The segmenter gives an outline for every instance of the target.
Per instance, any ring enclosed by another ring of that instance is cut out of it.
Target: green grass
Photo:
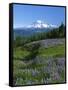
[[[46,48],[41,47],[39,51],[39,55],[42,56],[48,57],[49,56],[58,57],[66,55],[65,54],[65,45],[64,44],[62,45],[57,45],[52,47]]]
[[[47,66],[44,62],[44,64],[41,63],[41,64],[36,63],[38,64],[32,64],[28,62],[29,63],[26,63],[22,60],[24,59],[21,60],[17,59],[19,60],[14,59],[13,64],[13,77],[16,82],[15,85],[28,85],[29,83],[27,82],[32,81],[32,84],[39,84],[43,82],[41,81],[45,78],[49,78],[50,76],[50,74],[42,71],[43,66],[44,67],[48,67]],[[65,55],[65,45],[64,44],[62,45],[58,45],[51,47],[48,48],[40,47],[39,51],[38,56],[41,56],[46,58],[50,56],[55,57],[60,57]],[[29,55],[31,53],[25,49],[24,49],[20,47],[16,48],[14,48],[14,57],[18,58],[24,58],[24,57]],[[51,80],[51,83],[54,83],[63,82],[64,78],[65,78],[64,74],[64,70],[61,74],[61,76],[60,80],[56,81],[58,80],[53,80],[55,81]],[[35,70],[35,69],[41,73],[39,74],[38,74],[35,76],[33,76],[31,71],[29,72],[28,73],[27,69],[31,69]]]
[[[32,81],[32,84],[40,84],[41,79],[45,76],[47,77],[47,73],[43,74],[44,73],[38,74],[37,75],[33,77],[32,73],[30,72],[23,71],[21,70],[17,70],[15,74],[14,75],[14,79],[16,79],[17,86],[18,85],[28,85],[27,81],[28,83],[28,81]],[[17,79],[18,77],[18,81]]]
[[[30,54],[30,52],[29,52],[24,49],[21,49],[20,47],[15,49],[14,50],[14,57],[18,58],[22,58],[22,60],[18,60],[14,59],[13,63],[14,69],[18,69],[31,68],[36,68],[46,65],[44,64],[45,65],[40,64],[42,65],[36,64],[37,65],[28,63],[26,65],[23,61],[23,59],[24,57]],[[60,57],[65,55],[65,45],[63,44],[64,45],[59,45],[47,48],[40,47],[42,48],[39,49],[39,53],[38,56],[42,56],[46,58],[50,56],[56,57]]]
[[[14,69],[26,68],[24,67],[28,66],[22,61],[18,60],[14,60],[13,63]]]
[[[46,48],[41,47],[39,50],[39,54],[38,55],[47,57],[50,56],[56,56],[54,57],[64,56],[65,52],[65,45],[64,44],[62,45],[57,45],[52,47]],[[14,49],[14,57],[19,58],[24,58],[24,57],[29,55],[31,53],[25,49],[23,49],[19,47],[19,48]]]
[[[18,58],[22,58],[28,55],[29,55],[29,51],[26,50],[20,47],[16,48],[14,48],[14,57]]]

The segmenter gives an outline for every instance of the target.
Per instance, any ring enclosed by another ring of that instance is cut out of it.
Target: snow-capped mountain
[[[27,26],[26,28],[41,28],[39,29],[44,28],[56,28],[58,26],[54,25],[45,23],[40,20],[36,20],[38,21],[32,23],[32,24]]]
[[[31,24],[27,26],[21,27],[23,28],[18,28],[14,29],[14,32],[17,37],[17,35],[20,36],[28,36],[32,35],[43,32],[48,32],[52,30],[54,30],[52,29],[58,27],[55,25],[45,23],[40,20],[36,20],[38,21],[34,22]]]

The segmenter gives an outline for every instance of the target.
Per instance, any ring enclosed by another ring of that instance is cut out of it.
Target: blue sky
[[[63,7],[55,7],[45,6],[41,6],[27,5],[14,4],[13,7],[13,26],[14,28],[18,28],[28,25],[32,24],[32,22],[34,22],[38,20],[40,20],[44,22],[49,24],[53,24],[59,26],[61,23],[62,21],[65,25],[65,8]]]

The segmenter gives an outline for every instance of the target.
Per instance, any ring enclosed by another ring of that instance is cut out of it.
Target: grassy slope
[[[59,45],[47,48],[45,48],[41,47],[39,50],[39,54],[38,55],[47,57],[50,56],[64,56],[65,52],[65,45],[63,44],[64,45]],[[30,54],[30,52],[22,49],[21,48],[17,48],[15,49],[14,50],[14,57],[18,58],[22,58]]]
[[[57,45],[52,47],[46,48],[42,48],[44,47],[40,48],[39,53],[39,55],[47,57],[50,56],[58,57],[59,56],[64,56],[65,52],[65,45]]]
[[[29,53],[29,52],[24,49],[20,47],[16,48],[14,50],[14,57],[18,58],[22,58],[30,54]]]
[[[25,64],[23,61],[17,60],[14,59],[14,66],[13,64],[14,68],[14,73],[13,71],[14,75],[13,73],[14,77],[14,79],[15,79],[17,84],[16,85],[20,84],[18,85],[24,84],[22,85],[26,84],[29,80],[32,80],[34,83],[34,80],[36,85],[36,83],[40,84],[40,82],[42,79],[42,77],[45,77],[43,76],[48,77],[48,73],[44,73],[38,74],[38,75],[33,77],[31,72],[28,72],[28,76],[26,70],[24,69],[27,69],[27,66],[31,68],[33,68],[33,66],[29,64]],[[42,56],[46,57],[50,56],[57,57],[64,56],[65,52],[65,45],[63,44],[64,45],[59,45],[47,48],[40,47],[42,48],[39,49],[39,53],[38,56]],[[26,50],[19,47],[19,48],[14,49],[14,57],[19,58],[23,58],[31,53],[27,51]],[[35,66],[38,71],[39,69],[41,73],[42,72],[41,68],[44,66],[46,65],[44,65],[40,64],[42,65],[37,65]],[[63,74],[64,76],[64,71],[61,76],[61,82],[62,81],[64,80],[64,77],[62,77]],[[53,81],[53,83],[58,82],[60,81]],[[19,78],[19,80],[16,79]],[[24,70],[26,71],[23,71]]]

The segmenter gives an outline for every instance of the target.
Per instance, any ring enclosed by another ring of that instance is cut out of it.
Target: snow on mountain
[[[27,26],[27,28],[50,28],[48,27],[52,28],[56,28],[57,26],[52,24],[48,25],[50,24],[45,23],[40,20],[36,20],[38,21],[32,23],[32,24]]]
[[[58,26],[51,24],[50,23],[50,27],[56,28]]]

